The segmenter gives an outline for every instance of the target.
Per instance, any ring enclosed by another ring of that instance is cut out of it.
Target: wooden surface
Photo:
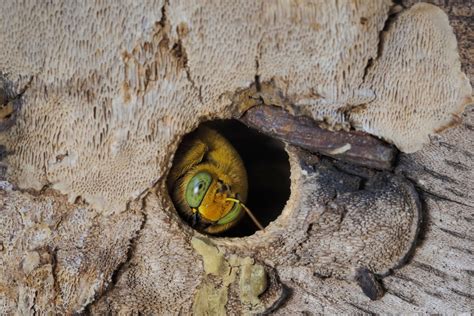
[[[311,314],[315,312],[324,313],[343,312],[371,314],[427,312],[425,313],[457,313],[474,311],[474,140],[474,107],[470,106],[464,113],[462,124],[438,136],[432,136],[431,144],[414,154],[401,154],[396,162],[396,172],[405,176],[415,184],[423,202],[423,211],[424,215],[421,232],[416,250],[408,264],[384,279],[382,283],[387,292],[381,300],[372,302],[362,295],[357,295],[353,286],[346,284],[338,288],[329,281],[318,281],[311,277],[298,275],[290,277],[291,286],[294,290],[292,304],[279,311],[281,315],[296,312]],[[448,14],[458,40],[462,68],[473,85],[474,79],[474,3],[470,1],[448,1],[427,1],[439,6]],[[400,1],[402,5],[409,7],[419,1]]]
[[[450,24],[453,28],[458,42],[458,46],[461,59],[462,69],[467,75],[470,80],[472,86],[474,83],[474,18],[473,20],[474,12],[474,2],[467,0],[428,0],[424,1],[416,0],[400,0],[395,2],[407,7],[419,2],[425,2],[433,4],[441,8],[449,17]]]
[[[171,311],[188,315],[192,310],[194,294],[203,284],[203,278],[208,284],[221,285],[217,277],[205,275],[201,255],[196,252],[190,241],[194,233],[173,211],[165,194],[155,194],[166,191],[161,177],[155,184],[157,190],[143,191],[118,214],[102,214],[78,197],[74,202],[45,186],[41,191],[18,190],[3,180],[0,187],[0,231],[2,239],[0,243],[0,307],[23,314],[30,314],[43,312],[71,314],[103,314],[118,311],[124,313],[165,314]],[[423,221],[416,249],[405,265],[382,279],[385,294],[380,300],[371,301],[353,281],[331,277],[322,278],[307,266],[290,262],[264,263],[274,284],[280,284],[279,288],[271,288],[266,298],[275,302],[273,313],[279,315],[299,315],[349,313],[377,314],[424,313],[456,314],[473,312],[474,242],[474,107],[469,107],[462,115],[462,124],[431,138],[431,143],[415,154],[401,154],[395,159],[393,172],[410,180],[416,188],[422,200]],[[471,1],[432,1],[448,13],[458,39],[463,68],[472,82],[474,77],[473,52],[473,5]],[[254,249],[250,247],[259,241],[259,235],[249,239],[225,240],[215,241],[221,251],[232,249],[226,255],[226,260],[238,253],[237,264],[232,268],[242,271],[244,257],[254,250],[261,265],[265,259],[257,256],[273,252],[273,257],[278,257],[277,250],[293,256],[296,263],[298,258],[293,249],[281,248]],[[227,309],[237,315],[240,307],[238,287],[235,282],[229,289],[230,294]],[[299,197],[312,195],[293,178],[294,203]],[[308,225],[293,231],[288,231],[283,242],[305,232]],[[81,121],[85,116],[79,116],[86,107],[83,102],[77,114]],[[196,88],[187,68],[189,81],[193,92]],[[168,39],[159,42],[164,53]],[[416,1],[402,0],[401,4],[407,6]],[[288,291],[281,295],[282,283]],[[177,68],[169,59],[170,69]],[[305,170],[306,176],[312,178],[311,172]],[[161,18],[161,25],[165,24],[167,18]],[[132,160],[125,160],[127,168]],[[142,47],[150,48],[147,41]],[[303,222],[308,218],[296,218]],[[58,162],[65,157],[57,156]]]

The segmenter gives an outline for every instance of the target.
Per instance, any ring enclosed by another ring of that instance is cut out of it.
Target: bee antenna
[[[237,203],[242,206],[254,223],[260,230],[264,230],[264,228],[253,214],[248,207],[245,206],[240,200],[232,198],[226,198],[226,201],[231,201]]]

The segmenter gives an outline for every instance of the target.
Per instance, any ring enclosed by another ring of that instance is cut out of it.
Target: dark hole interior
[[[248,197],[245,205],[250,209],[261,224],[265,227],[280,215],[290,195],[290,169],[289,158],[284,148],[283,143],[248,127],[236,120],[218,120],[204,123],[202,124],[215,130],[225,137],[234,147],[240,155],[245,165],[248,177]],[[240,237],[252,235],[258,228],[248,216],[247,214],[239,223],[230,229],[216,236],[235,237]]]

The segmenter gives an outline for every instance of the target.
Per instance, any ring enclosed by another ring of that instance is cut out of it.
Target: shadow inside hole
[[[289,158],[284,148],[283,143],[248,127],[236,120],[219,120],[202,124],[215,130],[225,137],[234,147],[240,155],[244,163],[248,177],[248,196],[246,205],[264,227],[277,218],[281,213],[290,195],[290,169]],[[239,223],[232,228],[218,235],[228,237],[240,237],[252,235],[258,228],[247,214]]]

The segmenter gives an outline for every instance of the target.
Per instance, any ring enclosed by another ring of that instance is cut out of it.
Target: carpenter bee
[[[244,204],[246,200],[248,191],[247,174],[243,162],[235,148],[222,136],[214,130],[206,127],[201,127],[182,143],[176,154],[173,166],[168,177],[168,186],[173,201],[179,213],[188,220],[193,228],[209,234],[217,234],[227,230],[239,222],[246,212],[261,230],[263,227]]]

